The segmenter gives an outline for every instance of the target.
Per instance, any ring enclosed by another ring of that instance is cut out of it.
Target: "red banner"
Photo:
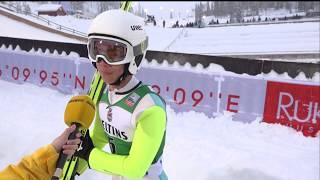
[[[309,85],[295,84],[267,81],[267,89],[265,102],[264,115],[264,122],[271,123],[279,123],[293,128],[298,131],[302,131],[305,136],[315,136],[320,130],[320,86]]]

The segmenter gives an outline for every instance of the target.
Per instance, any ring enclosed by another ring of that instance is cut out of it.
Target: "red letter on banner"
[[[231,105],[237,106],[238,104],[238,102],[230,101],[233,99],[231,98],[238,99],[240,98],[240,96],[234,95],[230,95],[228,96],[227,107],[227,111],[233,112],[236,113],[239,111],[235,109],[231,109]]]

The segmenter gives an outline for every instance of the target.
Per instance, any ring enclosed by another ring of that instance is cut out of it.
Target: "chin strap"
[[[121,84],[120,83],[129,75],[133,75],[129,72],[128,68],[129,70],[129,63],[125,64],[124,65],[124,71],[115,82],[114,82],[109,85],[113,85],[117,86]]]

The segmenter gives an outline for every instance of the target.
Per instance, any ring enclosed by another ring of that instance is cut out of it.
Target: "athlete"
[[[134,76],[137,72],[146,51],[148,44],[148,38],[144,29],[142,19],[128,12],[120,10],[109,10],[97,16],[93,21],[89,29],[87,46],[89,58],[92,62],[93,66],[97,69],[106,85],[97,103],[95,124],[90,129],[90,135],[83,136],[83,142],[79,152],[75,154],[85,160],[91,169],[113,175],[113,180],[135,179],[156,180],[168,180],[167,176],[163,168],[162,161],[164,147],[165,143],[166,125],[166,106],[165,102],[150,86],[146,85],[140,81]],[[84,170],[83,162],[80,161],[76,174],[81,174]],[[104,150],[105,144],[109,144],[110,152]]]

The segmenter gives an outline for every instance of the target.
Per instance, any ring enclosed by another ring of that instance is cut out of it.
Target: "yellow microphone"
[[[91,98],[87,95],[79,95],[71,98],[67,104],[64,115],[64,122],[69,126],[75,124],[76,128],[74,132],[73,132],[69,135],[68,139],[74,139],[76,138],[76,134],[82,129],[88,129],[90,126],[94,118],[95,114],[95,106]],[[56,169],[54,174],[51,179],[54,180],[59,180],[63,170],[63,168],[68,156],[61,151],[56,165]]]
[[[70,126],[75,123],[78,123],[82,129],[83,128],[88,129],[90,126],[94,118],[95,114],[95,106],[92,100],[89,96],[85,95],[78,95],[80,96],[75,96],[70,99],[66,107],[64,115],[64,122],[69,126]]]

